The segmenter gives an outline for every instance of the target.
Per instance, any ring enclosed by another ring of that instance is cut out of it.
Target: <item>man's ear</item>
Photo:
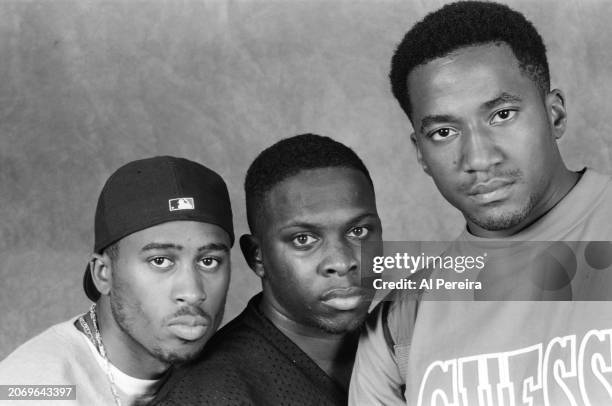
[[[249,234],[245,234],[240,237],[239,242],[241,250],[246,261],[249,266],[255,273],[258,277],[263,278],[265,274],[263,264],[263,262],[260,245],[258,239],[254,236]]]
[[[566,129],[567,117],[567,112],[565,106],[565,97],[562,91],[558,89],[554,89],[547,94],[545,101],[548,116],[553,135],[555,139],[560,139],[563,135]]]
[[[415,132],[413,132],[410,137],[413,144],[416,150],[417,155],[417,159],[418,161],[425,173],[431,176],[429,169],[426,163],[424,162],[420,145]]]
[[[111,289],[112,275],[112,262],[110,257],[106,254],[99,254],[95,253],[91,255],[90,264],[90,270],[93,281],[98,291],[103,295],[108,295]]]

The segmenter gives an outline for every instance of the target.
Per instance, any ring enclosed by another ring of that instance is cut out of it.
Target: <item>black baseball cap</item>
[[[217,225],[228,233],[232,246],[234,242],[234,236],[231,205],[228,190],[224,181],[217,173],[202,165],[186,159],[167,156],[159,156],[130,162],[121,167],[109,177],[102,190],[98,200],[95,216],[95,233],[94,252],[99,253],[112,244],[133,233],[163,223],[182,220],[203,222]],[[97,301],[101,295],[93,283],[89,263],[85,272],[83,281],[85,292],[90,300]]]

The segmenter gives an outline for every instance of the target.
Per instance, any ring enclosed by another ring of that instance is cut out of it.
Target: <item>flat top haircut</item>
[[[257,234],[257,219],[261,218],[261,211],[266,194],[276,185],[286,179],[304,170],[333,167],[353,168],[363,173],[371,185],[373,185],[369,172],[361,160],[353,150],[345,145],[330,138],[309,133],[298,135],[279,141],[259,154],[248,169],[244,185],[246,197],[247,219],[251,232]]]
[[[391,65],[390,78],[393,94],[406,114],[411,118],[411,108],[407,78],[414,68],[438,58],[444,57],[458,49],[488,43],[503,42],[509,45],[518,61],[520,69],[535,82],[543,95],[550,91],[550,78],[545,46],[534,26],[520,13],[511,9],[505,5],[495,3],[478,1],[462,1],[447,5],[436,11],[429,14],[408,32],[398,46],[392,58]]]

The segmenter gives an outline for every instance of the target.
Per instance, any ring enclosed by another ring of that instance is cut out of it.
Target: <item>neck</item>
[[[102,343],[105,349],[108,360],[114,366],[126,374],[138,379],[158,379],[168,370],[169,365],[157,359],[118,325],[112,314],[109,301],[102,298],[97,302],[96,309],[97,323],[100,333]],[[91,318],[88,311],[85,319],[95,337],[95,332]],[[81,331],[81,327],[77,326]]]
[[[279,311],[273,304],[268,301],[264,295],[259,306],[260,310],[272,323],[276,327],[293,342],[329,376],[344,388],[348,388],[359,335],[357,331],[348,333],[334,334],[317,327],[297,322]]]
[[[579,172],[572,172],[563,165],[551,180],[549,184],[548,190],[540,199],[529,215],[520,223],[512,227],[501,230],[488,230],[478,226],[466,218],[468,231],[473,235],[484,238],[504,238],[512,236],[518,233],[531,225],[547,214],[550,211],[560,202],[565,198],[578,182],[583,174]]]

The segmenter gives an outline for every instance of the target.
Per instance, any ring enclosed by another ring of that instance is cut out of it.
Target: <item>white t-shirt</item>
[[[137,402],[141,403],[152,400],[156,392],[159,388],[160,379],[154,380],[149,380],[136,378],[126,374],[109,362],[109,367],[112,374],[115,385],[123,405],[130,405]],[[86,334],[79,331],[90,349],[100,368],[106,372],[106,364],[103,358]],[[110,391],[110,383],[107,378],[109,389]]]
[[[471,405],[584,405],[601,406],[612,405],[612,301],[607,301],[612,293],[612,266],[605,269],[590,269],[587,275],[577,275],[572,282],[574,301],[434,301],[401,300],[385,303],[379,306],[366,324],[361,338],[350,385],[349,405]],[[569,242],[612,241],[612,179],[587,169],[577,186],[547,214],[529,227],[504,241],[564,241]],[[459,251],[488,241],[464,232],[449,249]],[[579,244],[576,253],[578,265],[586,258],[585,244]],[[603,301],[586,301],[581,297],[598,298]]]
[[[0,362],[0,385],[75,385],[76,400],[14,400],[0,400],[0,404],[19,406],[44,404],[46,406],[62,405],[71,406],[79,405],[92,406],[99,405],[103,406],[115,404],[104,365],[104,361],[86,335],[79,331],[74,324],[78,317],[74,318],[51,327],[22,345]],[[158,388],[159,381],[133,378],[111,365],[111,369],[123,406],[134,405],[150,400]]]

